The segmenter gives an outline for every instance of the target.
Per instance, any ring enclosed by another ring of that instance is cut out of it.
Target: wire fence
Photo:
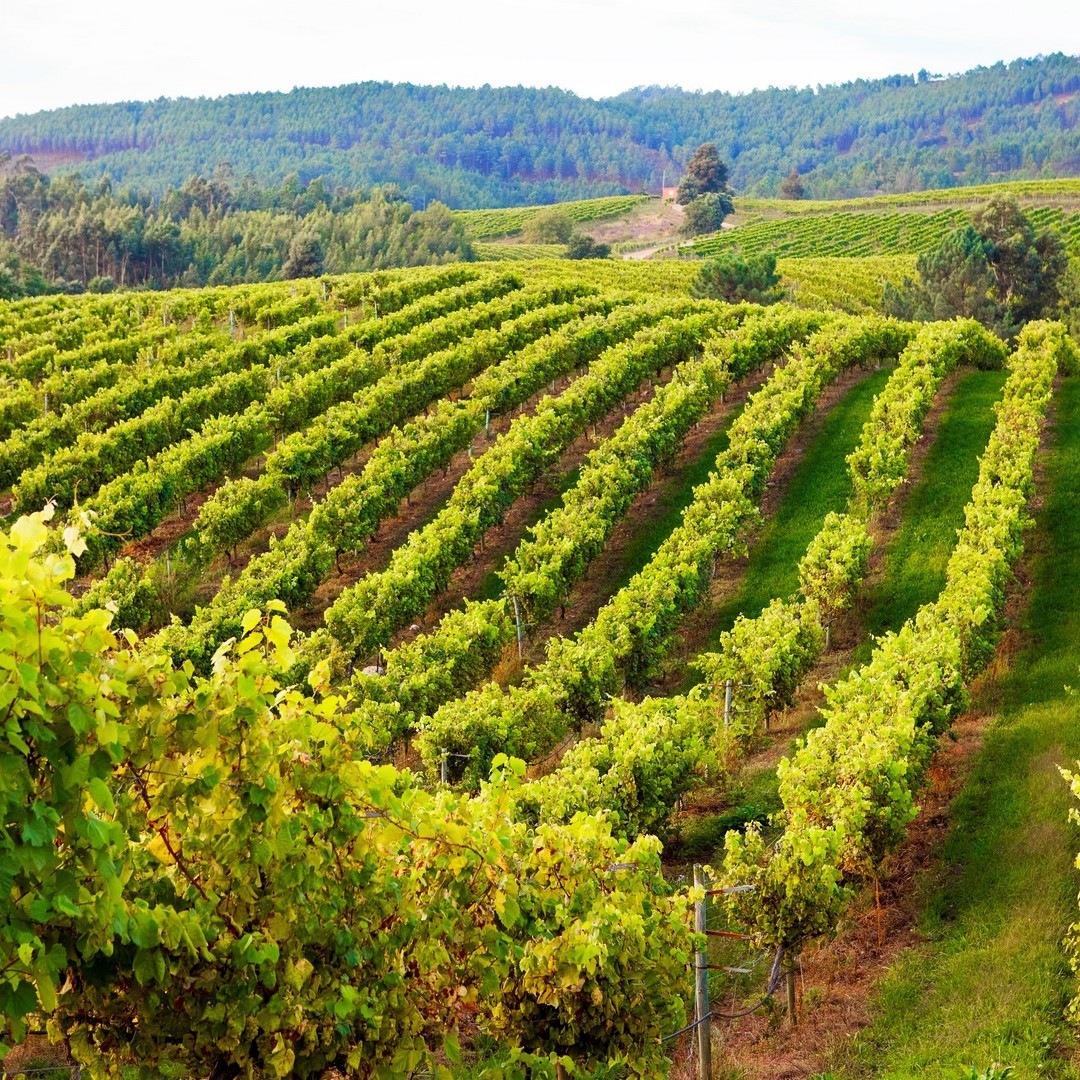
[[[782,984],[787,983],[787,1006],[790,1024],[794,1022],[793,1003],[793,966],[782,945],[772,954],[764,952],[725,963],[710,963],[708,944],[721,938],[732,945],[749,940],[746,934],[709,926],[709,897],[718,895],[748,892],[754,889],[753,884],[708,890],[702,866],[694,866],[694,884],[702,888],[703,896],[695,905],[695,931],[705,937],[706,948],[695,953],[693,961],[695,1017],[692,1022],[662,1038],[663,1044],[696,1032],[696,1053],[699,1077],[704,1078],[711,1076],[711,1033],[713,1020],[736,1020],[758,1011],[770,1001]],[[709,971],[727,975],[731,980],[731,1006],[727,1011],[710,1002]],[[764,985],[752,1004],[740,1007],[739,1002],[750,998],[755,978],[762,979],[765,964],[771,956]]]

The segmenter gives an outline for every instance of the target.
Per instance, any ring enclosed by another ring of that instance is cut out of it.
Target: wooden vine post
[[[517,646],[517,652],[519,660],[523,655],[523,639],[520,610],[516,593],[512,593],[510,597],[512,601],[516,628]]]
[[[711,1080],[711,1021],[709,1017],[708,978],[708,958],[706,950],[695,951],[695,1019],[698,1053],[698,1080]],[[695,931],[704,937],[706,930],[706,912],[705,877],[701,864],[694,864],[694,887],[702,891],[702,897],[695,902]]]
[[[792,1030],[797,1026],[795,968],[797,962],[795,956],[791,954],[785,966],[785,977],[787,1024],[788,1028]]]

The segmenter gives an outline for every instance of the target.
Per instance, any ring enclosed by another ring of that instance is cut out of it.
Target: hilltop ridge
[[[834,198],[1080,174],[1080,64],[1075,57],[1059,53],[981,68],[940,81],[926,72],[812,88],[769,89],[738,95],[643,86],[611,98],[593,100],[556,88],[456,88],[377,83],[220,97],[77,106],[0,120],[0,152],[32,155],[40,168],[109,176],[121,183],[156,191],[227,161],[238,175],[252,174],[259,183],[278,183],[294,172],[302,183],[316,176],[352,187],[394,182],[415,205],[435,198],[454,208],[524,205],[650,190],[676,175],[698,143],[714,140],[731,167],[732,184],[745,196],[772,196],[792,168],[802,174],[810,197]]]

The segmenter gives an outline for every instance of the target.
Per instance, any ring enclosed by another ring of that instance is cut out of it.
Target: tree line
[[[713,141],[731,168],[731,184],[744,195],[775,196],[794,172],[809,197],[830,198],[965,185],[1000,180],[1076,174],[1080,169],[1076,138],[1080,83],[1078,59],[1060,53],[940,78],[928,72],[814,88],[773,88],[747,94],[691,93],[676,88],[640,87],[615,97],[595,101],[555,88],[455,88],[376,83],[222,97],[79,106],[0,120],[0,148],[95,178],[107,171],[115,180],[159,191],[226,160],[264,185],[279,185],[293,172],[306,181],[322,175],[332,184],[362,189],[393,180],[416,205],[435,198],[454,208],[527,205],[658,188],[664,176],[677,178],[699,144]]]
[[[209,177],[196,175],[160,194],[117,187],[107,175],[91,183],[72,175],[49,178],[24,158],[10,163],[8,174],[0,178],[0,299],[47,292],[109,291],[117,287],[163,288],[270,281],[295,277],[472,260],[473,249],[447,207],[437,202],[416,211],[393,185],[367,190],[333,188],[319,177],[304,185],[295,173],[276,186],[258,185],[250,175],[237,179],[226,165],[217,168]]]

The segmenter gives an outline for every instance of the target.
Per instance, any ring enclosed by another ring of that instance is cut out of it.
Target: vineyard
[[[858,198],[822,200],[806,199],[795,200],[740,198],[737,203],[742,211],[791,215],[830,213],[838,211],[858,211],[863,212],[902,208],[927,210],[944,205],[959,206],[983,203],[996,194],[1007,192],[1026,206],[1057,205],[1075,207],[1080,198],[1080,181],[1074,177],[1036,180],[1015,180],[1004,183],[986,184],[907,192]]]
[[[948,208],[929,213],[894,211],[879,213],[846,212],[802,215],[750,224],[695,242],[692,249],[699,255],[711,255],[726,250],[736,250],[749,254],[763,251],[790,257],[824,256],[917,255],[937,247],[947,234],[970,220],[967,212],[957,208]],[[1060,208],[1046,207],[1030,211],[1029,218],[1037,228],[1053,228],[1061,234],[1067,248],[1074,253],[1080,252],[1080,210],[1067,212]]]
[[[845,932],[903,848],[952,727],[999,666],[1032,572],[1024,546],[1042,498],[1065,498],[1055,446],[1066,447],[1080,353],[1059,322],[1033,322],[1007,344],[973,321],[908,324],[875,313],[883,289],[964,215],[955,209],[802,215],[740,227],[696,247],[778,252],[796,301],[767,307],[690,299],[693,263],[532,258],[192,291],[33,298],[0,305],[0,486],[3,490],[4,728],[0,735],[1,1043],[47,1024],[94,1077],[136,1066],[181,1076],[666,1076],[747,1030],[722,1016],[781,1006],[822,941]],[[520,231],[530,210],[463,212],[472,237]],[[1080,244],[1080,214],[1049,206],[1031,216]],[[566,207],[581,222],[629,209],[629,197]],[[1070,997],[1062,925],[1053,943],[1058,998]],[[700,997],[711,964],[730,1010]],[[755,978],[730,949],[767,958]],[[1055,1031],[1065,1000],[1038,1015]],[[703,859],[688,841],[713,826]],[[954,420],[971,444],[948,443]],[[918,502],[937,479],[940,501]]]
[[[547,208],[543,206],[456,211],[454,217],[461,223],[469,237],[479,240],[495,237],[510,235],[521,232],[532,218]],[[616,196],[559,203],[559,208],[577,223],[585,223],[597,221],[624,213],[647,199],[646,195]]]

